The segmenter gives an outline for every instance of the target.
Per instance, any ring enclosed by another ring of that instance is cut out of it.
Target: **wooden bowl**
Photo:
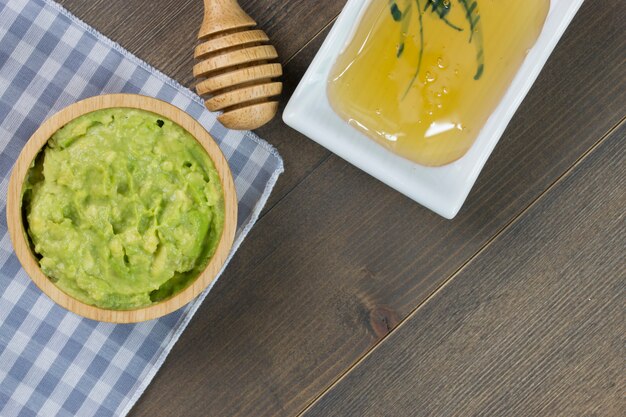
[[[144,321],[159,317],[179,309],[201,293],[216,277],[224,265],[233,243],[237,220],[237,198],[232,175],[224,155],[207,131],[195,120],[185,112],[170,104],[153,98],[131,94],[112,94],[89,98],[68,106],[45,121],[30,138],[19,156],[13,169],[9,184],[7,200],[7,220],[9,232],[16,254],[24,269],[39,288],[59,305],[81,316],[100,321],[120,323],[128,323]],[[35,157],[51,136],[60,128],[77,117],[97,110],[116,107],[142,109],[162,116],[176,123],[188,131],[205,149],[214,163],[220,178],[224,194],[225,212],[224,229],[215,253],[204,270],[187,288],[168,299],[146,307],[130,310],[108,310],[86,304],[66,294],[53,283],[42,271],[37,260],[31,251],[22,219],[21,202],[23,185],[27,173]]]

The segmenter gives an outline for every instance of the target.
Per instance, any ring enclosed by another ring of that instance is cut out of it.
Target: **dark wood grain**
[[[110,38],[121,43],[123,46],[188,87],[192,86],[194,79],[192,74],[193,52],[203,14],[203,0],[154,0],[146,1],[110,0],[59,0],[59,3]],[[269,36],[279,53],[279,60],[284,63],[298,51],[332,20],[337,16],[346,1],[320,0],[313,2],[309,0],[240,0],[239,4],[258,24]]]
[[[277,203],[287,193],[293,189],[329,156],[331,153],[303,135],[285,125],[280,116],[284,110],[287,100],[291,96],[323,41],[331,28],[326,27],[321,32],[284,66],[283,87],[283,99],[280,103],[279,114],[276,118],[266,125],[256,130],[257,134],[269,141],[278,149],[285,163],[285,173],[281,177],[264,210],[263,214]]]
[[[134,415],[147,416],[162,412],[172,415],[294,415],[311,401],[365,353],[533,201],[624,116],[626,101],[623,54],[626,36],[621,29],[621,17],[626,5],[618,0],[607,2],[587,1],[503,137],[459,217],[452,222],[441,219],[332,155],[282,200],[257,225],[207,299],[134,410]]]
[[[626,411],[626,367],[625,363],[626,321],[624,298],[626,291],[626,266],[623,253],[626,242],[624,211],[626,204],[626,127],[626,122],[558,183],[422,307],[308,410],[305,416],[487,416],[496,415],[531,416],[623,416]]]
[[[131,415],[155,416],[293,415],[304,408],[359,358],[373,347],[440,285],[515,218],[625,115],[626,89],[624,57],[626,37],[621,22],[626,6],[621,0],[588,0],[561,42],[491,158],[459,217],[452,222],[443,220],[318,147],[277,120],[259,132],[285,156],[286,170],[273,194],[269,211],[259,222],[204,303]],[[145,2],[62,0],[63,4],[89,23],[169,75],[189,86],[191,81],[192,48],[200,18],[200,0],[153,1],[147,14]],[[271,36],[284,60],[300,48],[331,19],[344,2],[266,1],[240,2]],[[287,98],[322,41],[323,33],[288,63],[285,69]],[[283,17],[288,10],[294,19]]]

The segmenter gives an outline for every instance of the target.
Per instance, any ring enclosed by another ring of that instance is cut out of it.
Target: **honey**
[[[472,145],[491,113],[495,110],[531,47],[539,36],[549,8],[549,0],[372,0],[367,6],[354,33],[332,68],[328,82],[328,98],[335,112],[350,124],[398,155],[423,165],[438,166],[450,163],[463,156]]]

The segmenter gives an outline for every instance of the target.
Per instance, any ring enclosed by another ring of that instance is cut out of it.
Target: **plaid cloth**
[[[80,99],[102,93],[119,92],[137,93],[156,97],[172,103],[199,120],[218,142],[232,169],[239,198],[238,229],[233,251],[237,248],[256,219],[283,167],[281,158],[272,147],[249,132],[228,131],[217,122],[214,115],[206,111],[200,98],[135,57],[86,25],[55,3],[47,0],[0,0],[0,416],[100,416],[125,415],[145,389],[210,288],[184,308],[160,319],[133,325],[116,325],[83,319],[59,307],[39,291],[22,269],[12,250],[6,223],[6,195],[10,169],[28,138],[45,119],[60,109]]]

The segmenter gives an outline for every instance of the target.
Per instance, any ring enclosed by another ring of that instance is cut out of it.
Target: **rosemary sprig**
[[[415,0],[418,12],[419,26],[420,42],[420,46],[418,54],[418,61],[417,65],[416,70],[409,83],[402,97],[403,100],[407,95],[413,85],[419,74],[421,67],[423,57],[424,41],[424,36],[422,16],[422,11],[421,7],[420,0]]]
[[[399,40],[397,48],[396,55],[399,58],[402,54],[404,50],[406,37],[408,34],[408,29],[410,22],[410,16],[412,4],[409,0],[404,1],[408,3],[403,11],[401,11],[395,0],[389,0],[390,11],[392,16],[393,20],[401,23],[401,28]]]
[[[469,42],[471,43],[473,38],[474,32],[477,26],[480,17],[478,14],[477,2],[473,0],[470,4],[467,0],[458,0],[459,2],[464,8],[466,12],[466,18],[470,26],[470,33]]]
[[[450,11],[451,7],[450,0],[428,0],[424,9],[426,12],[430,8],[432,12],[437,14],[441,20],[445,22],[449,26],[455,30],[460,31],[464,30],[462,28],[450,22],[446,17]]]
[[[389,4],[390,10],[393,20],[397,22],[401,21],[403,14],[400,10],[397,4],[394,0],[389,0]]]
[[[467,0],[458,0],[459,2],[464,8],[466,12],[466,18],[470,26],[470,32],[469,43],[473,42],[474,33],[478,39],[474,42],[476,50],[477,69],[473,79],[477,80],[480,79],[484,70],[484,54],[482,38],[482,32],[479,25],[480,16],[477,1],[471,1],[471,3]]]
[[[452,6],[451,0],[427,0],[423,10],[419,0],[415,0],[418,17],[420,41],[416,70],[411,79],[402,97],[404,99],[415,82],[420,72],[423,58],[424,41],[423,12],[430,12],[436,14],[438,18],[451,28],[458,31],[463,31],[462,28],[450,22],[447,18]],[[484,70],[484,55],[482,37],[482,32],[480,26],[480,18],[477,1],[475,0],[457,0],[460,5],[464,8],[466,20],[468,21],[470,32],[469,39],[469,43],[474,43],[476,48],[477,69],[473,79],[479,80]],[[395,0],[389,0],[388,2],[391,15],[393,20],[401,25],[400,37],[397,48],[396,55],[399,59],[404,51],[406,37],[408,34],[411,16],[411,0],[405,0],[406,7],[402,11]]]

